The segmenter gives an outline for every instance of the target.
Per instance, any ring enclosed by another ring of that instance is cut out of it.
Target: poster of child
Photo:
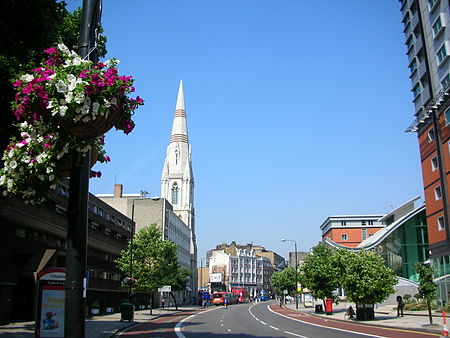
[[[51,312],[47,312],[43,321],[43,329],[46,330],[52,330],[57,329],[59,325],[57,320],[56,320],[53,318],[57,315],[56,314]]]

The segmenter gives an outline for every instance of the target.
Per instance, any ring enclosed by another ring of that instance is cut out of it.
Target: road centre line
[[[269,325],[270,327],[271,328],[275,330],[279,330],[279,328]]]
[[[292,335],[303,338],[310,338],[305,336],[304,336],[294,333],[288,331],[284,331],[284,333]]]
[[[200,313],[196,313],[184,318],[176,324],[175,329],[174,327],[175,334],[176,334],[178,338],[186,338],[186,337],[181,331],[181,329],[182,323],[194,317]],[[217,309],[219,308],[213,308],[208,310],[200,312],[202,314],[206,312],[212,311]]]
[[[345,332],[353,333],[356,334],[361,335],[378,338],[382,338],[385,336],[372,335],[367,333],[363,333],[355,331],[337,328],[322,325],[308,322],[303,320],[293,318],[280,313],[276,312],[271,309],[269,305],[267,305],[268,310],[273,313],[295,321],[299,321],[306,324],[318,327]]]

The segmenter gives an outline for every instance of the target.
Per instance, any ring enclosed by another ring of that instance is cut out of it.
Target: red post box
[[[325,302],[325,311],[327,315],[331,315],[333,310],[332,311],[332,307],[333,299],[326,299]]]

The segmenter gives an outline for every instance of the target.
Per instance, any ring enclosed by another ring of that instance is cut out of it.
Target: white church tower
[[[197,292],[197,249],[195,233],[194,185],[194,181],[191,156],[191,148],[188,138],[185,103],[184,102],[184,93],[182,79],[180,81],[170,141],[166,153],[161,181],[161,196],[169,201],[173,206],[173,210],[191,230],[191,241],[190,248],[192,277],[191,275],[191,288],[193,292]]]

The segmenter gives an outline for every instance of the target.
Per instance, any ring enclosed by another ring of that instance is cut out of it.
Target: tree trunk
[[[364,302],[363,307],[363,316],[364,320],[367,320],[366,305]]]
[[[154,294],[151,290],[150,294],[151,293],[150,308],[150,315],[152,315],[153,304],[154,300]]]
[[[178,310],[177,303],[176,299],[172,292],[169,292],[169,293],[172,297],[174,299],[174,303],[175,303],[176,310]]]
[[[431,304],[429,300],[425,301],[427,302],[428,313],[430,324],[434,324],[433,323],[431,308]]]

